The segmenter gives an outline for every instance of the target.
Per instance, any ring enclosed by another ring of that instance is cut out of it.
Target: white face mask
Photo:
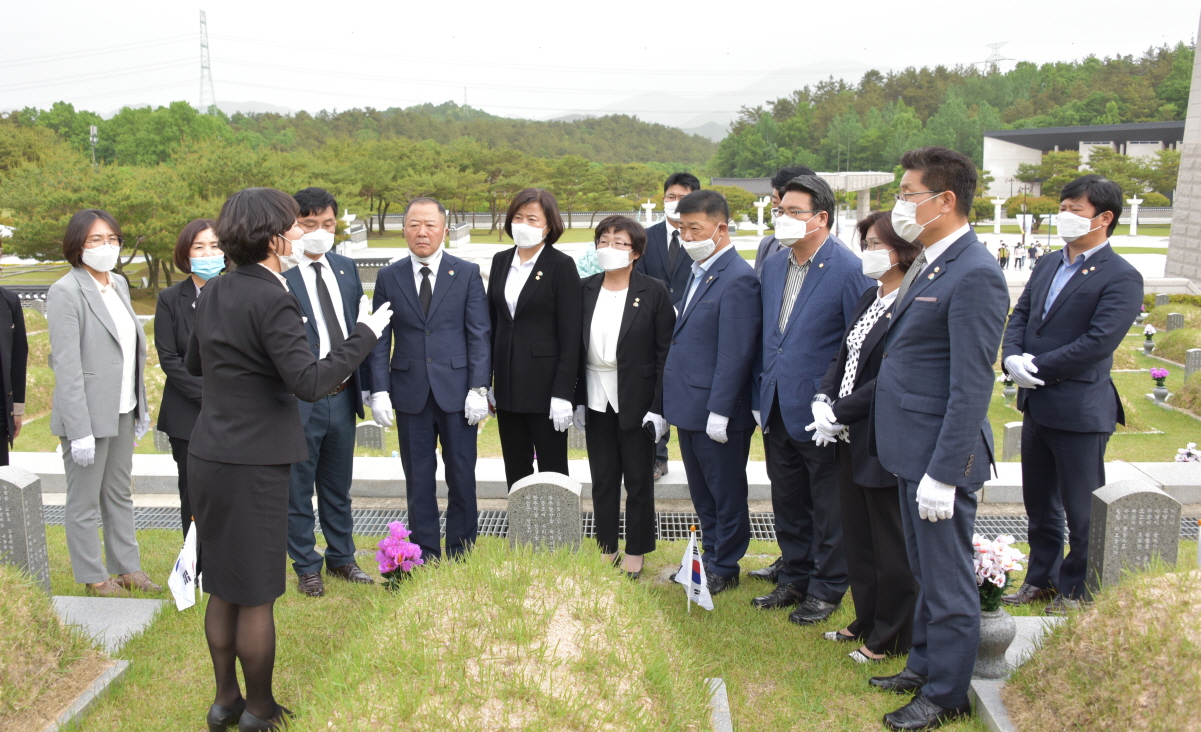
[[[776,237],[780,242],[786,246],[790,246],[812,233],[808,228],[809,223],[813,220],[812,218],[806,221],[801,221],[788,216],[781,216],[776,219],[775,224]]]
[[[916,222],[917,207],[923,203],[937,199],[942,193],[935,196],[919,203],[906,200],[896,202],[891,214],[891,221],[894,231],[904,240],[911,243],[917,239],[925,228],[931,223],[941,217],[942,213],[922,225]]]
[[[891,261],[891,252],[888,250],[870,250],[863,252],[862,263],[862,270],[864,275],[870,278],[878,280],[886,274],[894,265]]]
[[[1060,212],[1056,218],[1058,236],[1066,243],[1070,243],[1104,226],[1090,228],[1091,223],[1096,217],[1089,219],[1070,212]]]
[[[323,229],[319,228],[311,232],[305,233],[300,240],[300,242],[304,250],[313,254],[323,254],[331,250],[335,239],[335,235]]]
[[[679,221],[680,218],[677,212],[678,201],[670,201],[664,203],[664,209],[667,218],[673,221]]]
[[[279,235],[280,240],[287,241],[291,244],[291,255],[284,255],[277,252],[277,256],[279,259],[281,273],[299,265],[303,255],[300,241],[287,240],[285,236]]]
[[[614,249],[611,245],[609,247],[597,248],[596,253],[598,263],[601,268],[606,271],[612,271],[622,269],[630,265],[630,251]]]
[[[523,249],[535,247],[542,243],[545,237],[545,227],[540,228],[521,223],[511,223],[511,228],[513,239],[516,246]]]
[[[96,247],[83,250],[81,257],[84,264],[97,271],[106,272],[113,270],[117,263],[120,255],[121,248],[115,245],[103,244]]]
[[[716,251],[720,225],[720,223],[708,239],[697,241],[684,241],[682,242],[686,252],[695,262],[704,261]]]

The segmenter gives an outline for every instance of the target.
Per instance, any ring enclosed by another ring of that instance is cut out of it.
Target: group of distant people
[[[1055,597],[1055,612],[1070,610],[1083,600],[1090,492],[1104,483],[1104,446],[1122,412],[1109,375],[1113,352],[1141,303],[1141,277],[1105,244],[1121,209],[1121,189],[1095,174],[1064,186],[1060,231],[1066,243],[1059,265],[1036,268],[1006,326],[1010,297],[1001,269],[967,224],[978,175],[971,160],[947,148],[927,147],[905,153],[896,205],[858,222],[859,255],[832,233],[835,193],[812,169],[784,168],[772,180],[774,234],[761,241],[754,268],[733,247],[726,200],[685,172],[664,181],[665,220],[648,228],[623,215],[605,218],[594,231],[598,273],[580,280],[574,260],[554,247],[564,230],[555,196],[533,187],[512,196],[503,228],[515,245],[494,255],[486,286],[481,268],[444,250],[448,212],[431,197],[411,200],[403,224],[409,255],[381,269],[369,301],[352,260],[333,252],[338,202],[326,190],[245,189],[229,197],[216,221],[196,220],[180,233],[173,262],[188,277],[159,294],[154,341],[167,379],[157,420],[177,460],[184,531],[194,519],[208,602],[204,624],[218,689],[207,719],[210,728],[274,729],[292,715],[273,698],[274,602],[287,588],[281,567],[290,556],[300,593],[320,598],[326,577],[371,585],[355,560],[350,503],[356,416],[396,429],[413,536],[428,563],[462,557],[476,541],[476,425],[495,414],[509,486],[537,471],[568,473],[567,429],[573,424],[586,434],[599,550],[636,581],[655,542],[654,483],[667,469],[668,426],[674,426],[693,504],[701,522],[704,569],[712,595],[738,587],[750,532],[746,467],[755,430],[762,431],[780,558],[749,575],[773,587],[751,603],[762,610],[789,609],[792,622],[806,627],[830,618],[851,588],[856,619],[824,638],[851,645],[850,659],[867,664],[908,652],[902,673],[870,679],[873,686],[915,696],[884,719],[892,729],[923,729],[964,714],[980,629],[972,541],[978,495],[995,459],[988,413],[998,344],[1024,410],[1023,469],[1032,556],[1025,586],[1005,600],[1013,605]],[[146,345],[123,278],[111,275],[123,242],[119,224],[103,210],[77,212],[64,235],[64,255],[74,268],[49,292],[48,313],[56,385],[50,430],[61,438],[67,481],[67,537],[75,578],[98,596],[161,590],[140,567],[130,492],[133,445],[151,427],[142,374]],[[436,492],[439,447],[448,487],[443,541]],[[314,493],[327,548],[316,552]],[[624,555],[619,544],[622,485],[626,491]],[[1063,559],[1064,519],[1071,530],[1071,552]],[[103,561],[96,518],[104,520]],[[245,696],[234,671],[241,661]]]
[[[1047,248],[1037,243],[1033,243],[1027,246],[1020,244],[1014,244],[1012,249],[1002,240],[998,246],[997,259],[1001,269],[1009,269],[1011,258],[1015,269],[1020,270],[1024,269],[1028,255],[1031,270],[1044,254]]]

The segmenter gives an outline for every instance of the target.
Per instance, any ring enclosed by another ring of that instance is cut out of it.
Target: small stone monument
[[[1186,351],[1185,367],[1184,378],[1186,382],[1191,375],[1198,371],[1201,371],[1201,348],[1193,348]]]
[[[0,470],[0,562],[17,566],[35,579],[49,595],[50,589],[49,566],[43,517],[40,479],[32,473],[15,467],[3,466]]]
[[[1017,461],[1021,459],[1021,439],[1023,423],[1019,421],[1007,423],[1004,426],[1002,454],[1002,461]]]
[[[1165,294],[1155,294],[1155,306],[1157,307],[1161,306],[1168,305],[1170,301],[1169,295]]]
[[[508,533],[511,545],[532,544],[535,548],[552,550],[561,547],[579,548],[582,541],[581,516],[581,485],[567,475],[551,472],[540,472],[526,477],[514,484],[508,495]]]
[[[573,422],[568,429],[568,447],[572,450],[587,450],[586,438],[586,434],[576,429]]]
[[[157,429],[153,429],[154,439],[154,447],[156,452],[161,453],[171,453],[172,451],[169,435]]]
[[[1118,583],[1123,571],[1144,569],[1156,555],[1169,564],[1176,563],[1180,536],[1181,503],[1154,486],[1136,479],[1127,479],[1106,485],[1093,493],[1090,523],[1088,561],[1086,580],[1090,594],[1104,586]]]
[[[1167,315],[1166,330],[1170,332],[1184,327],[1184,316],[1180,313],[1170,313]]]
[[[383,431],[382,427],[373,421],[367,421],[358,424],[356,428],[356,446],[370,449],[383,450]]]

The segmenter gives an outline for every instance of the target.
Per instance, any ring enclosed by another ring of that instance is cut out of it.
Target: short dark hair
[[[832,190],[826,181],[815,175],[800,175],[787,182],[780,191],[781,199],[788,192],[807,193],[811,199],[811,210],[818,211],[823,211],[827,213],[826,227],[833,226],[834,220],[835,198]]]
[[[630,237],[632,251],[641,257],[645,251],[647,238],[645,230],[642,225],[627,216],[619,215],[614,215],[605,218],[597,225],[594,235],[594,244],[599,242],[602,235],[608,233],[626,232]]]
[[[411,209],[414,205],[431,203],[435,205],[445,222],[448,218],[447,210],[439,201],[431,197],[418,197],[413,199],[407,204],[403,213],[406,217]]]
[[[334,196],[326,190],[318,187],[309,187],[297,192],[293,197],[299,206],[299,216],[303,217],[319,213],[326,208],[331,208],[333,214],[337,216],[338,205]]]
[[[99,209],[85,209],[75,213],[68,223],[62,242],[64,259],[74,267],[82,267],[82,254],[85,242],[92,227],[96,220],[104,220],[118,237],[122,236],[121,228],[109,212]]]
[[[216,231],[222,251],[238,266],[258,263],[267,258],[272,237],[281,235],[293,226],[299,213],[299,207],[295,199],[283,192],[272,188],[254,187],[244,189],[233,194],[223,204],[217,223]]]
[[[173,256],[173,260],[177,269],[185,273],[191,274],[190,257],[190,250],[197,236],[204,231],[210,229],[215,229],[216,223],[209,219],[196,219],[186,225],[182,230],[175,245]]]
[[[546,245],[551,246],[558,241],[564,230],[563,223],[555,197],[549,191],[539,188],[527,188],[518,192],[511,201],[507,210],[504,227],[505,233],[512,239],[511,221],[513,217],[521,207],[531,203],[538,203],[542,209],[547,221],[548,232],[544,240]]]
[[[1072,180],[1063,187],[1060,194],[1060,200],[1084,198],[1094,207],[1096,216],[1106,211],[1113,212],[1113,219],[1108,226],[1106,235],[1112,235],[1116,227],[1123,208],[1123,193],[1121,187],[1111,180],[1096,174],[1088,174]]]
[[[664,182],[663,189],[665,193],[672,185],[679,185],[687,188],[691,191],[696,191],[701,189],[701,184],[699,180],[695,175],[684,172],[677,172],[669,176]]]
[[[943,147],[929,146],[908,151],[901,156],[900,164],[906,170],[915,170],[920,172],[924,186],[929,190],[941,192],[948,191],[956,195],[956,211],[963,216],[968,216],[972,210],[977,184],[977,170],[975,165],[969,158],[958,152]]]
[[[724,196],[713,190],[697,190],[689,194],[679,201],[677,208],[677,214],[703,213],[711,220],[717,220],[727,223],[730,217],[728,204]]]
[[[789,166],[780,169],[771,179],[771,186],[774,191],[782,197],[784,186],[791,180],[800,176],[815,176],[817,172],[806,166]]]
[[[918,241],[907,242],[895,233],[891,223],[891,212],[881,211],[875,211],[856,223],[860,241],[861,250],[867,250],[867,238],[869,230],[875,227],[881,239],[898,254],[898,267],[901,271],[906,273],[924,247]]]

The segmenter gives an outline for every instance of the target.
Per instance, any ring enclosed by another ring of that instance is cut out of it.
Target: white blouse
[[[119,401],[119,413],[124,414],[133,410],[137,405],[137,394],[135,386],[136,370],[137,329],[139,325],[111,280],[116,274],[110,274],[110,285],[101,285],[96,279],[92,278],[98,289],[117,330],[118,338],[122,353],[122,378]]]
[[[616,291],[607,290],[601,287],[591,323],[586,368],[586,378],[588,409],[604,413],[608,405],[612,405],[614,413],[619,411],[618,396],[617,345],[627,293],[627,289]]]

